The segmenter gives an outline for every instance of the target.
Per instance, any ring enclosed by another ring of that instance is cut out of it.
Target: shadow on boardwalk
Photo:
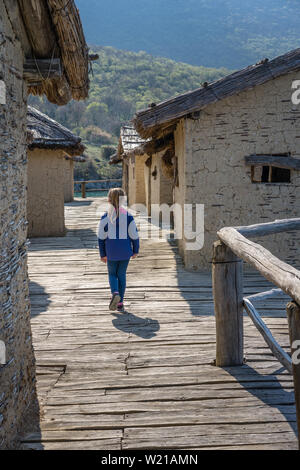
[[[44,287],[36,282],[30,281],[29,288],[30,292],[31,312],[31,317],[33,317],[47,311],[51,303],[50,296],[45,290]]]
[[[259,399],[263,403],[273,408],[276,408],[282,415],[284,419],[289,425],[297,437],[297,426],[295,412],[295,402],[294,389],[288,390],[284,389],[276,376],[281,374],[286,370],[283,367],[269,374],[261,374],[255,369],[248,365],[244,365],[241,367],[222,368],[226,371],[239,382],[248,393]],[[240,379],[245,373],[245,380]],[[269,381],[272,380],[272,385]],[[251,376],[251,381],[249,380]]]
[[[280,379],[284,377],[282,374],[287,371],[278,362],[278,370],[273,370],[269,373],[260,373],[259,367],[255,368],[251,366],[251,359],[249,359],[249,363],[239,367],[220,368],[227,372],[251,395],[261,401],[262,406],[265,405],[277,410],[282,416],[282,421],[287,422],[293,432],[297,437],[297,427],[295,411],[295,401],[294,390],[292,386],[288,389],[284,388],[286,383]],[[174,241],[168,241],[176,258],[176,265],[178,285],[182,296],[189,305],[191,315],[196,316],[214,316],[214,309],[212,287],[212,277],[211,272],[190,272],[185,270],[182,261],[178,256],[178,249]],[[249,276],[245,276],[245,292],[249,289],[266,290],[267,281],[262,278],[259,286],[254,285]],[[199,294],[195,297],[191,296],[193,289],[188,286],[193,286],[195,293],[195,285]],[[278,311],[274,312],[274,318],[278,318]],[[194,280],[190,284],[190,279]]]
[[[38,432],[23,439],[27,449],[44,448],[48,450],[71,449],[101,450],[172,449],[293,449],[297,447],[292,377],[278,371],[279,365],[271,358],[258,333],[248,319],[245,336],[249,362],[242,367],[222,369],[212,365],[215,355],[215,327],[210,273],[186,272],[174,242],[157,244],[151,240],[143,244],[141,256],[129,271],[128,313],[111,315],[108,309],[109,287],[105,265],[100,264],[96,245],[95,228],[103,201],[96,200],[94,206],[68,208],[66,220],[69,233],[64,239],[40,240],[40,255],[38,243],[30,257],[30,273],[35,281],[44,285],[45,302],[52,300],[48,313],[36,316],[32,322],[37,364],[40,401],[43,405],[43,440]],[[42,288],[35,283],[33,296],[36,308],[44,311]],[[244,282],[253,289],[265,287],[265,283],[251,278]],[[287,334],[287,325],[275,323],[278,335]],[[145,221],[140,232],[149,230]]]
[[[178,286],[181,296],[189,304],[190,312],[194,316],[214,316],[214,310],[212,292],[212,280],[211,273],[207,271],[206,272],[196,271],[189,271],[184,268],[184,264],[181,257],[179,256],[179,252],[177,244],[175,240],[169,239],[168,242],[176,260],[176,274]]]
[[[87,207],[91,205],[93,201],[91,200],[76,200],[76,199],[72,202],[63,204],[66,206],[64,207],[74,207],[78,206],[79,207],[83,206],[87,206]]]
[[[97,238],[95,234],[96,226],[95,230],[88,228],[68,229],[65,235],[61,237],[30,238],[30,252],[54,251],[81,250],[85,248],[97,248]]]
[[[134,334],[134,335],[144,339],[151,339],[155,337],[157,332],[161,329],[158,321],[148,318],[142,318],[137,316],[132,313],[126,311],[125,313],[119,314],[115,313],[112,315],[116,317],[112,322],[115,328],[126,333]]]

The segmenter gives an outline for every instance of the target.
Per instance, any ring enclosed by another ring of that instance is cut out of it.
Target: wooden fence
[[[231,227],[221,229],[218,233],[219,240],[214,244],[213,267],[213,285],[216,321],[216,365],[220,367],[242,365],[244,361],[243,334],[243,315],[244,309],[248,314],[274,355],[289,372],[293,374],[297,415],[298,430],[300,430],[300,365],[291,359],[290,355],[284,351],[275,339],[257,311],[252,302],[269,298],[282,292],[291,297],[291,301],[286,306],[288,322],[292,357],[300,346],[300,271],[280,260],[262,246],[249,240],[252,237],[258,237],[295,230],[300,230],[300,219],[289,219],[244,227],[231,228]],[[260,274],[279,288],[243,298],[243,261],[255,268]]]
[[[115,185],[119,184],[120,187],[122,184],[122,179],[113,179],[109,180],[97,180],[79,181],[75,181],[74,184],[75,188],[77,184],[78,185],[82,186],[81,187],[82,198],[86,198],[86,194],[89,192],[99,192],[104,190],[111,189],[106,187],[98,188],[94,188],[88,189],[87,186],[89,184],[105,184],[106,186],[111,183],[115,184]]]

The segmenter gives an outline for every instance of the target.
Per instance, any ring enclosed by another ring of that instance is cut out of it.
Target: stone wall
[[[177,159],[178,171],[178,186],[175,186],[174,191],[174,202],[183,208],[186,200],[186,170],[185,172],[186,164],[186,159],[188,147],[188,140],[186,139],[187,129],[186,131],[187,124],[187,120],[181,120],[177,126],[176,131],[174,134],[175,146],[175,158]],[[185,241],[184,238],[178,238],[178,245],[180,254],[184,260],[186,266],[187,266],[186,259]],[[182,220],[183,216],[179,213],[174,213],[174,226],[175,230],[182,224]]]
[[[40,237],[65,236],[64,209],[65,164],[64,152],[59,150],[48,150],[36,149],[28,153],[28,208],[27,212],[28,220],[28,237]]]
[[[64,202],[67,203],[72,202],[74,199],[74,162],[73,160],[64,158],[64,163],[65,167],[64,172]]]
[[[299,78],[299,74],[292,73],[268,82],[253,89],[211,105],[202,111],[199,120],[186,119],[180,122],[175,133],[176,147],[176,154],[179,159],[179,172],[180,186],[175,192],[177,202],[205,204],[205,246],[200,252],[186,251],[184,241],[180,243],[181,252],[184,256],[186,267],[191,269],[210,268],[212,244],[216,237],[217,230],[225,226],[234,226],[271,221],[284,218],[300,216],[300,172],[291,171],[291,183],[251,183],[251,168],[245,166],[244,157],[251,154],[280,154],[290,152],[293,157],[300,158],[300,107],[294,106],[291,101],[291,85],[293,80]],[[257,241],[281,258],[292,264],[300,264],[299,254],[299,233],[292,233],[266,237]]]
[[[162,151],[152,156],[151,173],[151,204],[173,204],[173,194],[172,179],[168,179],[162,172],[162,158],[165,152],[166,151]]]
[[[134,156],[127,159],[128,163],[128,203],[130,206],[134,204],[146,204],[146,194],[144,174],[144,163],[147,157],[143,156],[139,156],[135,157]]]
[[[11,448],[17,433],[21,430],[24,413],[32,401],[35,391],[34,354],[33,356],[30,322],[30,310],[28,290],[26,235],[27,230],[26,221],[26,167],[27,163],[26,132],[27,91],[22,79],[23,73],[23,52],[20,44],[15,36],[2,0],[0,0],[0,79],[6,83],[6,105],[0,104],[0,218],[1,222],[0,243],[0,339],[6,346],[6,365],[0,365],[0,449]]]

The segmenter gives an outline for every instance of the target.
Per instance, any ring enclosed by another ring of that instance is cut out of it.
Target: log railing
[[[87,186],[89,184],[103,184],[107,185],[112,183],[115,185],[122,185],[122,179],[112,179],[108,180],[94,180],[80,181],[76,181],[74,182],[75,188],[77,184],[81,186],[81,190],[82,198],[86,198],[86,194],[89,192],[99,192],[108,189],[107,187],[97,188],[88,189]]]
[[[245,310],[262,336],[274,355],[294,378],[295,396],[297,413],[298,431],[300,427],[300,364],[291,359],[300,346],[300,271],[280,260],[262,246],[248,239],[252,237],[258,237],[295,230],[300,230],[300,219],[289,219],[244,227],[228,227],[221,229],[218,233],[219,240],[214,244],[213,267],[213,284],[216,324],[216,365],[220,367],[242,365],[244,361],[243,332],[243,314]],[[283,294],[287,294],[291,299],[286,308],[287,312],[291,349],[291,356],[279,345],[257,311],[252,302],[257,299],[262,300]],[[265,278],[279,288],[246,297],[243,296],[243,261],[247,263],[254,268]]]

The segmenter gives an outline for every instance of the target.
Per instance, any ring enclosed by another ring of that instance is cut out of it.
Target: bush
[[[102,146],[102,155],[104,160],[108,161],[112,155],[116,152],[116,148],[115,147],[106,145],[107,146]]]

